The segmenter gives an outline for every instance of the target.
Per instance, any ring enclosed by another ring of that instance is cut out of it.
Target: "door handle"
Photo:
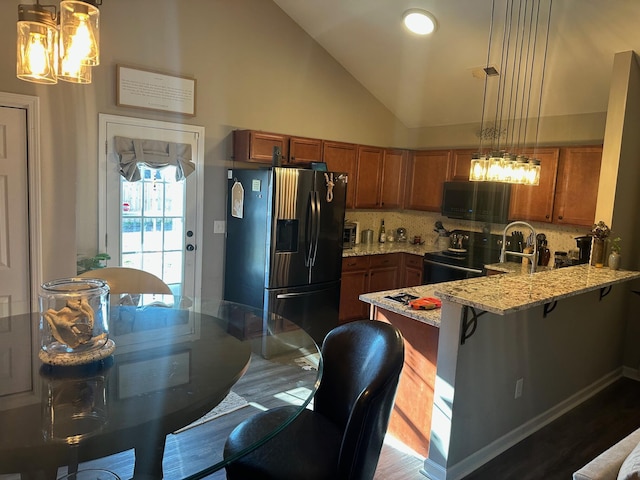
[[[191,244],[187,244],[186,246],[186,250],[189,251],[193,251],[195,250],[195,246]]]

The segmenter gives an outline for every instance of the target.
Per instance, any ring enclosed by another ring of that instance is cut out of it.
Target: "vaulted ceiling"
[[[481,122],[485,79],[475,77],[472,72],[487,63],[493,0],[273,0],[276,4],[321,45],[350,73],[409,128]],[[614,54],[629,50],[640,51],[640,0],[556,0],[552,3],[548,50],[542,93],[541,116],[606,112]],[[406,33],[401,23],[402,12],[410,8],[423,8],[437,17],[438,27],[435,33],[424,38]],[[495,8],[504,8],[505,0],[495,0]]]

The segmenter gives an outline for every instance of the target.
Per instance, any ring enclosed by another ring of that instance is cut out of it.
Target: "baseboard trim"
[[[587,387],[579,391],[553,407],[484,447],[449,468],[445,469],[441,466],[426,459],[424,464],[426,476],[433,480],[458,480],[466,476],[508,449],[577,406],[605,388],[623,376],[627,376],[621,367],[602,377]],[[639,371],[635,371],[636,376]]]
[[[424,463],[424,468],[420,470],[420,473],[430,480],[446,480],[447,476],[447,472],[444,467],[432,461],[427,458]]]

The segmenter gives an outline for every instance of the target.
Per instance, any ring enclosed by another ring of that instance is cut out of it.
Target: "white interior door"
[[[204,148],[204,127],[100,114],[100,144],[104,145],[100,170],[104,178],[100,183],[103,189],[100,193],[100,230],[101,250],[106,252],[112,257],[108,264],[126,266],[151,272],[163,279],[177,295],[193,299],[199,297],[201,273],[200,253],[197,247],[200,243],[202,219],[202,171]],[[114,136],[191,144],[192,160],[196,165],[196,170],[181,181],[175,181],[175,167],[156,169],[140,164],[141,180],[137,182],[129,182],[119,174],[119,158],[114,149]]]
[[[31,322],[24,318],[19,321],[9,316],[30,311],[31,293],[30,281],[29,228],[29,186],[27,162],[27,110],[20,108],[0,107],[0,397],[7,395],[31,390]]]

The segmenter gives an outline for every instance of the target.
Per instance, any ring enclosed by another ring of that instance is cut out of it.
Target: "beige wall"
[[[101,8],[101,65],[93,70],[93,84],[84,86],[61,83],[54,86],[41,86],[17,80],[15,76],[15,42],[17,3],[0,2],[0,41],[5,47],[0,55],[0,91],[39,96],[42,110],[42,175],[44,258],[44,279],[50,279],[75,273],[76,250],[81,253],[94,253],[97,246],[97,146],[98,112],[201,125],[206,128],[205,149],[205,206],[203,283],[207,294],[216,296],[221,290],[224,236],[213,232],[213,220],[225,218],[226,165],[231,155],[230,132],[236,128],[249,128],[354,142],[401,146],[407,143],[407,130],[347,72],[313,41],[272,2],[261,0],[134,0],[107,0]],[[116,64],[133,65],[192,76],[197,79],[197,114],[194,118],[115,106]]]
[[[533,121],[529,123],[526,139],[528,144],[535,145],[536,133],[536,125],[538,129],[537,136],[537,145],[581,145],[602,144],[604,135],[606,112],[600,112],[580,115],[570,115],[541,118],[539,126]],[[474,124],[450,125],[410,130],[410,147],[418,149],[441,148],[478,148],[480,140],[476,133],[481,130],[479,122]]]
[[[0,40],[6,47],[0,55],[0,91],[39,96],[42,108],[42,134],[44,278],[52,278],[74,273],[76,253],[93,254],[97,246],[97,147],[98,112],[201,125],[206,128],[205,149],[205,213],[203,258],[205,294],[218,294],[221,286],[224,237],[213,233],[213,220],[224,218],[226,180],[225,170],[231,163],[230,132],[236,128],[249,128],[367,144],[413,148],[475,147],[477,125],[446,126],[428,129],[407,129],[380,103],[272,2],[261,0],[106,0],[101,8],[101,65],[93,70],[94,82],[84,87],[62,82],[54,86],[40,86],[17,80],[14,73],[16,4],[0,2]],[[192,117],[115,106],[116,64],[133,65],[192,76],[197,79],[197,115]],[[543,119],[540,125],[540,143],[600,143],[604,133],[604,112],[586,115]]]

